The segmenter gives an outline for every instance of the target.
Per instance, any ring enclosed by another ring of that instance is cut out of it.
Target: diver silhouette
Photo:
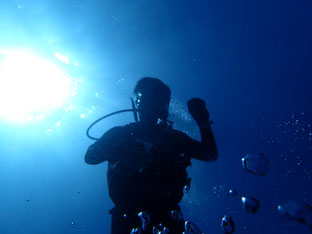
[[[213,161],[217,159],[217,150],[215,140],[211,128],[211,123],[205,103],[202,99],[194,98],[188,101],[188,109],[200,129],[201,142],[191,138],[181,131],[175,130],[167,120],[171,95],[170,88],[160,80],[156,78],[144,77],[137,82],[134,92],[136,97],[135,102],[139,117],[139,121],[123,126],[111,128],[102,137],[89,147],[85,155],[85,163],[94,165],[108,160],[107,182],[108,180],[109,195],[115,206],[110,212],[112,216],[111,229],[111,234],[120,234],[131,233],[132,228],[140,228],[142,233],[153,233],[153,228],[159,230],[165,227],[172,233],[182,233],[184,229],[184,218],[177,219],[173,214],[180,214],[179,202],[182,198],[185,185],[190,183],[186,169],[190,164],[191,158],[206,161]]]

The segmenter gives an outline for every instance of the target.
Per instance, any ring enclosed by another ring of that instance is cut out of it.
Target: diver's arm
[[[106,132],[102,137],[93,144],[89,146],[87,151],[85,155],[85,163],[93,165],[98,164],[108,160],[112,160],[112,153],[113,147],[116,142],[116,137],[119,131],[115,131],[120,127],[115,127]]]
[[[215,139],[211,128],[210,121],[208,120],[207,122],[198,124],[199,130],[200,128],[201,139],[199,154],[192,156],[195,158],[206,161],[213,161],[217,159],[218,155]]]
[[[187,104],[188,104],[188,109],[190,113],[196,122],[199,128],[201,136],[201,142],[196,141],[192,139],[190,144],[188,148],[191,150],[190,155],[194,158],[205,161],[213,161],[217,159],[218,154],[215,139],[211,127],[211,122],[209,119],[209,114],[206,108],[205,102],[201,99],[197,98],[192,98],[194,99],[189,100]]]

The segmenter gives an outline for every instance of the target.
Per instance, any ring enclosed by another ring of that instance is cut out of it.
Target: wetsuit
[[[183,229],[183,220],[180,222],[174,221],[169,211],[176,210],[180,211],[179,203],[183,196],[183,189],[187,180],[187,174],[186,169],[190,164],[190,158],[196,156],[200,157],[207,148],[203,147],[203,144],[189,137],[181,131],[175,130],[165,125],[147,125],[139,122],[120,127],[115,127],[106,132],[99,140],[89,147],[84,160],[89,164],[97,164],[108,160],[108,167],[107,176],[109,191],[109,195],[116,206],[109,212],[112,216],[112,221],[111,234],[117,234],[130,233],[133,227],[141,227],[142,223],[137,215],[141,211],[147,212],[150,216],[151,222],[146,233],[152,233],[152,227],[157,226],[161,223],[164,227],[169,227],[170,233],[182,233]]]

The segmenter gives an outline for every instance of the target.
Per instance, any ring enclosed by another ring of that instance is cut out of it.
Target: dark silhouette
[[[188,101],[188,110],[198,124],[201,135],[201,142],[194,140],[181,131],[174,130],[167,121],[171,92],[168,86],[158,79],[146,77],[139,80],[134,90],[139,117],[139,121],[120,127],[115,127],[107,131],[99,140],[89,147],[85,157],[86,164],[98,164],[108,160],[107,176],[109,191],[109,195],[116,206],[110,212],[112,219],[111,234],[118,234],[130,233],[133,228],[143,226],[137,214],[142,211],[147,212],[150,216],[150,222],[145,233],[152,233],[153,226],[158,227],[160,223],[165,227],[169,227],[170,233],[181,233],[184,229],[184,221],[175,221],[171,216],[171,210],[180,211],[179,203],[183,196],[184,186],[190,182],[186,170],[190,163],[191,158],[207,161],[213,161],[217,159],[217,150],[210,124],[209,115],[204,101],[198,98],[194,98]]]

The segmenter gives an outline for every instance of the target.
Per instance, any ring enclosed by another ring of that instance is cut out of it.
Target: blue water
[[[211,164],[194,160],[188,171],[192,178],[191,190],[183,199],[181,205],[185,218],[194,222],[206,233],[221,233],[221,218],[226,214],[231,214],[236,226],[236,233],[311,233],[306,225],[281,218],[276,207],[289,199],[312,204],[312,112],[311,71],[312,53],[312,1],[265,0],[259,1],[200,0],[196,1],[134,0],[95,1],[31,0],[1,0],[0,5],[0,48],[27,48],[52,59],[55,52],[63,54],[80,65],[61,65],[77,83],[77,95],[72,97],[73,108],[67,112],[60,108],[50,112],[44,120],[19,124],[0,119],[0,233],[8,234],[91,233],[110,233],[110,217],[108,213],[113,205],[108,196],[106,177],[107,163],[91,166],[84,163],[84,153],[92,141],[85,136],[85,131],[91,122],[109,112],[130,107],[129,97],[137,80],[144,76],[158,77],[171,87],[173,96],[171,117],[176,123],[175,127],[198,138],[198,131],[186,111],[186,101],[194,96],[203,98],[214,122],[213,127],[219,152],[219,159]],[[240,158],[247,153],[265,153],[271,160],[270,172],[264,177],[250,174],[243,170]],[[131,113],[110,118],[93,129],[93,134],[99,136],[111,127],[133,121]],[[241,206],[240,196],[253,196],[260,201],[259,211],[255,214],[246,213]],[[235,197],[227,196],[228,189],[236,189],[239,194]]]

